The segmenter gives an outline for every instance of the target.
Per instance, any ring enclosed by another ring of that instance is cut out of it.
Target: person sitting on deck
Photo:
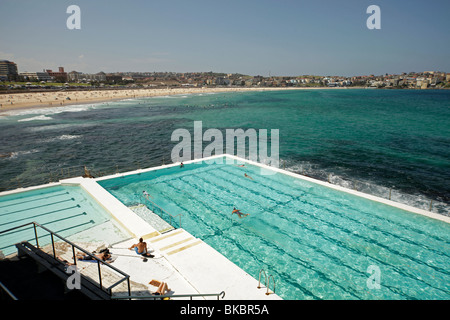
[[[155,293],[155,295],[164,295],[171,290],[168,287],[167,283],[163,282],[162,282],[158,289]]]
[[[132,250],[134,249],[137,254],[140,255],[147,257],[153,258],[155,256],[148,253],[147,246],[146,242],[143,241],[143,238],[139,238],[139,243],[133,245],[128,249]]]
[[[84,172],[85,172],[83,176],[85,178],[95,178],[93,175],[92,176],[89,170],[88,170],[86,166],[84,166]]]
[[[163,282],[160,282],[156,280],[152,280],[149,284],[154,285],[152,286],[157,286],[158,288],[155,292],[154,294],[157,295],[164,295],[170,291],[172,290],[170,288],[169,290],[167,283]]]
[[[242,218],[244,215],[244,217],[250,215],[248,214],[242,213],[242,212],[234,207],[232,213],[232,214],[236,213],[239,217],[240,218]]]

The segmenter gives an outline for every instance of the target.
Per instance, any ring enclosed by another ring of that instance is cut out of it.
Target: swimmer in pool
[[[240,218],[250,215],[248,214],[242,213],[242,212],[234,207],[232,213],[233,214],[235,214],[236,213],[239,217]]]
[[[251,179],[252,180],[254,179],[245,173],[244,175],[245,177]]]
[[[148,201],[150,196],[151,197],[153,198],[148,192],[144,190],[143,193],[143,195]]]

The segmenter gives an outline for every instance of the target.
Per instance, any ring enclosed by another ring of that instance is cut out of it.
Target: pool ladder
[[[261,269],[259,273],[258,289],[261,289],[261,274],[264,274],[265,286],[267,288],[266,295],[268,295],[272,292],[269,292],[270,282],[271,278],[273,281],[273,292],[271,293],[275,293],[275,280],[273,276],[274,275],[269,275],[269,277],[267,277],[267,275],[264,269]]]

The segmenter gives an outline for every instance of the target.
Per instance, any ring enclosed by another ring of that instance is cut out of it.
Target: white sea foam
[[[86,104],[72,105],[57,107],[52,107],[36,108],[20,110],[12,110],[2,113],[2,116],[15,116],[38,115],[43,115],[47,116],[60,113],[67,112],[80,112],[90,110],[103,105],[103,103],[96,103],[92,104]]]
[[[31,127],[26,129],[27,131],[34,132],[38,132],[50,130],[59,130],[74,127],[89,127],[95,125],[93,124],[58,124],[54,125],[50,125],[35,127]]]
[[[29,118],[21,119],[17,121],[19,122],[36,121],[36,120],[41,121],[47,120],[51,120],[52,118],[45,115],[39,115],[41,116],[37,116]]]
[[[10,157],[8,158],[13,159],[14,159],[20,156],[29,154],[39,152],[39,150],[37,149],[30,149],[32,150],[18,151],[12,152]]]
[[[57,141],[72,140],[77,139],[81,137],[81,135],[59,135],[61,136],[54,137],[47,139],[41,140],[41,142],[47,143]]]

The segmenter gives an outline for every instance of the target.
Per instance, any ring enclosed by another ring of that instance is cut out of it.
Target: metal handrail
[[[268,295],[270,294],[269,290],[270,284],[270,280],[272,277],[273,283],[273,293],[275,293],[275,280],[272,274],[267,277],[265,270],[262,268],[259,273],[259,277],[258,284],[257,288],[260,289],[261,287],[261,274],[264,274],[264,278],[265,282],[264,283],[267,290],[265,294]]]
[[[269,277],[268,282],[266,295],[269,295],[270,281],[271,277],[273,280],[273,293],[275,293],[275,280],[273,276],[274,275],[269,275]]]
[[[13,300],[18,300],[18,299],[4,284],[0,282],[0,292],[4,292],[6,294]]]
[[[52,231],[36,222],[30,222],[25,224],[11,228],[6,230],[0,231],[0,235],[29,225],[33,225],[35,237],[36,245],[39,249],[39,240],[36,227],[37,226],[50,233],[52,243],[53,258],[58,261],[61,261],[56,258],[56,252],[54,242],[54,236],[55,236],[72,246],[72,249],[74,262],[75,266],[76,264],[75,248],[93,258],[93,260],[97,261],[98,266],[99,278],[99,285],[100,289],[104,290],[102,283],[102,278],[100,270],[100,263],[101,263],[125,277],[107,288],[105,288],[107,292],[111,295],[111,290],[116,286],[126,280],[128,287],[128,294],[131,295],[130,280],[130,276],[122,271],[113,266],[108,263],[97,258],[96,256]]]
[[[261,269],[259,273],[258,287],[256,288],[260,289],[261,287],[261,273],[263,273],[264,274],[265,284],[267,287],[267,276],[264,269]]]
[[[116,296],[111,298],[115,300],[128,299],[154,299],[173,298],[179,298],[190,297],[190,301],[194,297],[202,297],[213,296],[217,296],[217,300],[223,299],[225,295],[224,291],[221,292],[216,294],[193,294],[173,295],[159,295],[139,296]]]

